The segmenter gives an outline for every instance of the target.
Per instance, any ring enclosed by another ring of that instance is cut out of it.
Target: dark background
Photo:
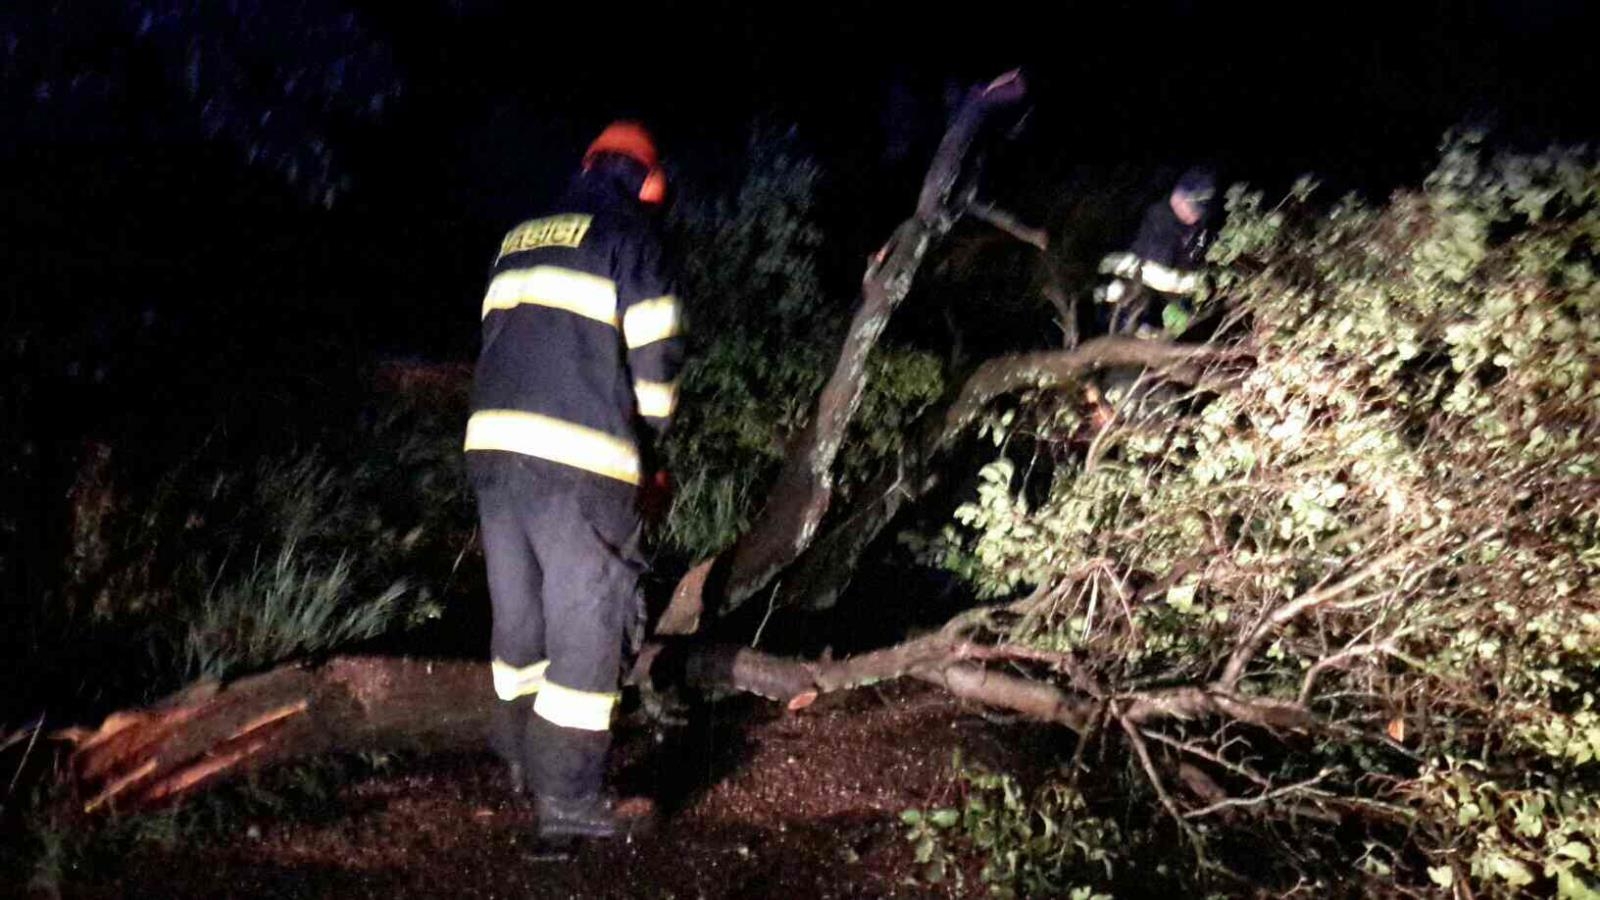
[[[338,342],[398,354],[470,357],[477,295],[498,233],[551,195],[592,133],[617,114],[645,117],[681,170],[713,171],[738,158],[752,116],[790,124],[829,167],[839,254],[855,261],[909,203],[916,177],[941,129],[951,91],[1020,63],[1034,84],[1035,111],[995,176],[994,191],[1024,210],[1053,174],[1075,165],[1176,165],[1207,158],[1231,177],[1271,185],[1313,169],[1334,185],[1378,193],[1421,176],[1444,129],[1461,122],[1493,124],[1502,137],[1527,143],[1588,138],[1595,128],[1594,14],[1559,0],[1361,4],[965,4],[704,4],[527,3],[459,0],[449,3],[284,3],[292,12],[246,28],[232,52],[277,62],[326,52],[298,33],[307,18],[354,12],[364,48],[376,47],[395,91],[376,116],[305,114],[347,185],[327,208],[287,183],[282,171],[246,161],[249,138],[208,132],[183,82],[183,28],[226,28],[226,4],[202,4],[210,17],[178,20],[166,45],[138,35],[140,17],[183,3],[25,4],[11,16],[3,145],[5,265],[14,303],[70,321],[112,316],[101,328],[120,333],[142,322],[154,342],[265,337],[309,315]],[[60,87],[89,72],[109,81],[100,95],[76,100]],[[364,83],[352,77],[341,92],[358,108]],[[269,91],[242,118],[275,105]],[[40,80],[58,87],[41,101]]]

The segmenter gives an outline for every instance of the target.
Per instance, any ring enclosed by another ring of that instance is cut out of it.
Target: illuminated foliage
[[[1201,816],[1213,837],[1251,826],[1282,843],[1281,877],[1330,884],[1329,851],[1382,882],[1446,885],[1462,878],[1481,896],[1541,890],[1578,898],[1600,890],[1600,718],[1600,279],[1600,165],[1583,151],[1491,155],[1473,137],[1452,138],[1425,186],[1373,207],[1351,198],[1320,208],[1307,181],[1276,205],[1238,186],[1228,194],[1229,220],[1212,252],[1215,304],[1225,304],[1234,324],[1215,340],[1242,354],[1183,389],[1156,376],[1112,394],[1117,414],[1103,431],[1090,425],[1077,404],[1041,392],[984,425],[1000,450],[952,527],[922,553],[966,576],[981,595],[998,598],[1032,589],[1031,600],[991,625],[1002,640],[1078,657],[1114,697],[1180,684],[1303,718],[1303,739],[1278,746],[1245,716],[1210,716],[1164,728],[1172,763],[1208,767],[1218,781],[1291,824]],[[1366,852],[1290,811],[1295,805],[1365,822]]]

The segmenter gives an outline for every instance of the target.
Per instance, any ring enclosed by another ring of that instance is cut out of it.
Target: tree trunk
[[[169,803],[223,779],[291,759],[335,752],[405,749],[433,752],[480,748],[484,743],[496,702],[488,666],[480,662],[348,656],[313,665],[289,665],[225,685],[207,681],[173,695],[148,708],[114,713],[97,730],[64,732],[56,736],[74,745],[69,768],[83,811],[128,810]],[[944,684],[957,694],[1073,726],[1083,718],[1082,703],[1046,684],[995,674],[979,676],[963,661],[994,656],[993,649],[935,635],[846,660],[814,662],[776,657],[740,646],[653,642],[640,656],[633,679],[659,688],[678,684],[703,693],[750,692],[781,702],[791,711],[807,707],[818,695],[913,674]]]
[[[734,608],[764,587],[808,547],[827,511],[832,497],[834,461],[865,388],[867,359],[893,312],[909,292],[916,273],[933,241],[946,232],[966,209],[975,180],[970,159],[980,134],[996,113],[1021,103],[1026,86],[1014,71],[970,93],[944,137],[925,176],[915,213],[901,224],[868,265],[863,281],[861,298],[832,373],[819,396],[813,417],[791,448],[762,509],[750,529],[731,548],[686,577],[657,626],[658,634],[690,634],[698,628],[705,610],[718,614]]]
[[[433,752],[482,748],[496,702],[488,666],[480,662],[341,656],[320,665],[289,665],[223,686],[213,682],[193,686],[148,708],[112,714],[97,730],[65,732],[55,736],[75,744],[68,768],[83,812],[126,811],[175,802],[216,782],[275,763],[333,752],[409,749]],[[705,693],[751,692],[782,702],[792,712],[808,706],[820,695],[908,676],[941,686],[958,697],[1085,733],[1109,703],[1121,720],[1136,725],[1174,718],[1220,717],[1273,729],[1300,729],[1310,723],[1310,714],[1300,703],[1234,694],[1219,686],[1180,685],[1108,698],[1073,656],[1028,648],[971,642],[946,630],[845,660],[806,661],[772,656],[741,646],[675,642],[649,644],[636,663],[634,681],[656,687],[680,685]],[[1065,673],[1073,691],[1019,673],[1018,665],[1044,665]],[[1011,663],[1011,672],[983,666],[984,662]]]
[[[167,802],[226,777],[289,759],[328,753],[384,749],[409,749],[431,752],[478,748],[484,744],[496,702],[489,666],[481,662],[347,656],[318,665],[288,665],[225,685],[206,681],[169,697],[148,708],[111,714],[96,731],[64,732],[58,736],[74,743],[70,770],[86,813],[109,808],[138,808]],[[636,677],[664,687],[669,682],[707,693],[742,691],[764,695],[797,709],[809,704],[818,694],[814,669],[804,662],[774,658],[743,647],[652,644],[640,658]]]

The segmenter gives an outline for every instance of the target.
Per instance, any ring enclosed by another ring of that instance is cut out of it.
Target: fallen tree
[[[63,732],[57,736],[72,741],[71,773],[83,812],[138,809],[171,802],[229,776],[298,758],[373,750],[449,751],[479,749],[490,724],[495,701],[487,667],[475,661],[342,656],[317,664],[288,665],[226,684],[204,681],[146,708],[112,714],[97,729]],[[815,661],[777,657],[742,646],[687,642],[647,644],[636,663],[634,683],[669,685],[705,694],[754,693],[798,712],[821,695],[908,676],[939,685],[956,696],[1086,733],[1109,698],[1083,674],[1070,655],[1042,654],[1024,647],[977,642],[958,622],[943,631],[848,659]],[[1263,724],[1298,725],[1305,719],[1298,707],[1186,687],[1115,698],[1121,719],[1137,724],[1220,713]],[[1049,682],[990,669],[985,663],[1032,663],[1073,671],[1078,691],[1062,690]]]
[[[232,774],[297,756],[387,746],[434,748],[475,745],[481,740],[492,695],[480,666],[452,662],[340,657],[318,666],[291,665],[230,683],[202,682],[147,709],[113,714],[97,730],[63,732],[75,745],[71,768],[88,810],[170,800]],[[1014,71],[972,91],[944,137],[927,172],[915,211],[868,264],[859,304],[832,372],[803,433],[793,442],[757,521],[725,554],[694,569],[682,580],[656,630],[663,637],[695,633],[707,601],[720,612],[732,608],[762,588],[809,545],[831,504],[833,464],[865,385],[867,359],[933,243],[967,212],[975,197],[974,150],[988,125],[1024,100],[1026,86]],[[800,709],[822,690],[841,689],[853,682],[837,671],[861,671],[865,680],[879,680],[930,667],[891,653],[869,661],[825,664],[776,659],[752,651],[691,644],[648,646],[640,656],[640,676],[698,690],[754,692]],[[460,373],[430,379],[408,370],[382,373],[399,384],[455,385]]]
[[[1201,871],[1218,871],[1217,834],[1236,834],[1258,885],[1323,887],[1368,878],[1375,893],[1461,885],[1461,896],[1532,891],[1591,897],[1600,872],[1593,766],[1600,753],[1595,674],[1600,665],[1600,300],[1593,276],[1597,167],[1576,157],[1483,159],[1473,147],[1454,148],[1424,190],[1375,209],[1347,203],[1326,211],[1297,200],[1264,210],[1260,197],[1235,192],[1216,252],[1219,286],[1236,310],[1202,348],[1109,340],[986,364],[923,423],[896,471],[817,539],[832,492],[826,471],[863,376],[856,350],[842,355],[825,420],[795,444],[787,481],[742,546],[684,578],[665,632],[696,632],[707,617],[783,576],[779,597],[798,606],[831,603],[867,542],[936,477],[948,443],[978,425],[995,439],[995,455],[952,527],[920,548],[925,562],[957,571],[985,602],[934,632],[853,659],[801,661],[678,638],[646,649],[637,679],[712,691],[752,691],[801,709],[819,695],[893,677],[916,677],[978,702],[1070,728],[1080,736],[1060,792],[1074,793],[1096,747],[1126,776],[1115,793],[1194,846]],[[90,803],[168,799],[227,772],[334,739],[402,741],[409,704],[486,702],[484,672],[429,678],[426,662],[337,660],[319,669],[284,669],[220,689],[204,687],[80,736],[76,763]],[[1085,372],[1127,364],[1174,389],[1110,398],[1106,416],[1087,415],[1076,390]],[[417,731],[426,740],[475,740],[478,725],[465,709],[444,728]],[[1018,394],[1011,416],[987,415],[990,399]]]

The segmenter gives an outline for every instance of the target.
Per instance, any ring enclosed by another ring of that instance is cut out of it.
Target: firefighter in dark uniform
[[[1105,304],[1102,319],[1109,333],[1144,337],[1175,336],[1186,328],[1193,311],[1192,298],[1198,286],[1198,272],[1205,250],[1205,220],[1215,194],[1215,178],[1209,170],[1196,167],[1185,172],[1167,197],[1147,208],[1135,240],[1127,250],[1105,256],[1098,269],[1111,280],[1096,290],[1096,299]]]
[[[651,136],[637,123],[619,122],[608,127],[590,147],[566,195],[552,214],[521,223],[504,238],[482,306],[482,340],[464,446],[478,505],[493,613],[492,675],[499,706],[491,742],[510,768],[514,785],[535,792],[541,838],[612,837],[621,826],[602,785],[622,665],[643,634],[643,606],[639,589],[642,492],[663,487],[666,475],[654,466],[653,452],[674,411],[682,352],[680,308],[663,257],[655,211],[664,199],[665,181]]]

